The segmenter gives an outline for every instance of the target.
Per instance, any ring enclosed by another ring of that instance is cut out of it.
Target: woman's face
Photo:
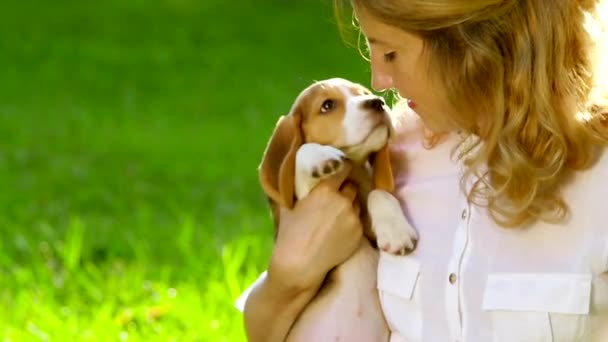
[[[449,108],[446,104],[444,93],[439,88],[432,84],[428,70],[428,55],[425,51],[422,38],[395,27],[383,23],[362,10],[355,9],[362,33],[366,37],[370,53],[370,61],[372,73],[372,86],[375,90],[380,91],[392,88],[396,89],[401,97],[408,99],[409,106],[416,111],[427,127],[435,131],[450,131],[445,119],[449,112]]]

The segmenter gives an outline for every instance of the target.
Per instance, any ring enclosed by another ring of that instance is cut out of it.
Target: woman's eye
[[[395,58],[395,52],[390,52],[385,54],[384,55],[384,61],[387,62],[392,62]]]
[[[334,109],[335,105],[335,102],[332,100],[325,100],[322,104],[321,108],[321,112],[324,113],[326,113]]]

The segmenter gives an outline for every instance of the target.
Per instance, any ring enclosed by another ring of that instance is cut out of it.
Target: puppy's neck
[[[343,151],[346,155],[347,159],[351,160],[354,163],[362,166],[366,164],[372,151],[368,151],[370,150],[364,147],[366,146],[358,145],[360,146],[356,146],[346,149]]]
[[[365,198],[367,198],[367,194],[371,191],[372,182],[371,178],[372,172],[370,164],[367,160],[360,163],[356,161],[352,161],[352,168],[348,177],[348,179],[352,181],[357,184],[361,195]]]
[[[365,140],[359,144],[341,148],[348,159],[358,164],[364,165],[369,158],[370,154],[378,151],[386,144],[389,137],[389,128],[383,125],[373,130]]]

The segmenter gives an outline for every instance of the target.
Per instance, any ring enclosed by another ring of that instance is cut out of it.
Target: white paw
[[[306,143],[301,146],[297,152],[296,157],[296,172],[302,172],[314,178],[324,178],[332,175],[340,171],[343,165],[344,153],[340,150],[331,146],[317,144],[315,143]]]
[[[376,236],[378,247],[382,250],[390,253],[403,255],[409,253],[415,249],[418,238],[417,233],[405,218],[402,208],[396,198],[386,191],[376,189],[371,191],[368,197],[368,210],[371,218],[372,228]]]
[[[322,179],[333,175],[341,171],[344,165],[345,154],[340,150],[331,146],[317,144],[315,143],[306,143],[299,148],[296,154],[296,161],[295,180],[296,194],[297,198],[301,198],[307,195],[318,182]]]

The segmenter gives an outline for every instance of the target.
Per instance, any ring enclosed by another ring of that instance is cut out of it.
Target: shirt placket
[[[462,295],[461,286],[461,271],[464,258],[469,239],[469,228],[471,208],[464,195],[461,201],[461,213],[454,240],[453,249],[445,278],[446,288],[446,306],[447,318],[449,325],[451,340],[457,342],[463,341]]]

